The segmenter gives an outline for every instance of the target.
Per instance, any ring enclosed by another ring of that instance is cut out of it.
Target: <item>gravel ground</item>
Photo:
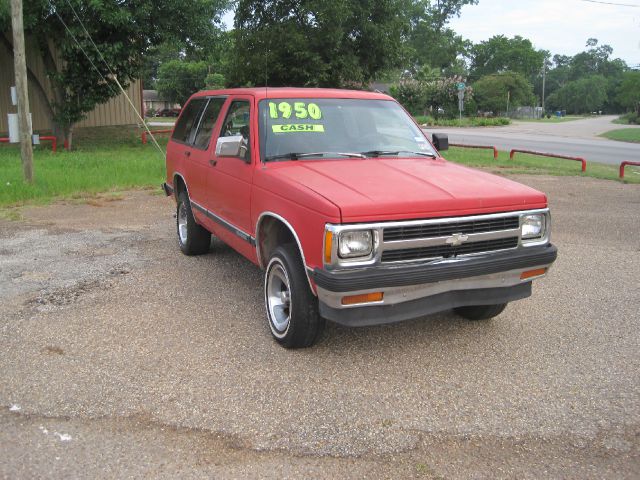
[[[262,272],[215,239],[210,254],[196,258],[181,256],[175,242],[171,200],[148,192],[129,192],[121,200],[24,208],[22,221],[0,220],[0,478],[60,477],[255,478],[636,478],[640,469],[640,297],[640,187],[586,178],[521,176],[515,178],[548,193],[553,214],[553,240],[561,252],[549,277],[535,283],[533,297],[510,305],[498,319],[473,324],[448,313],[394,325],[361,329],[328,328],[317,347],[300,351],[285,351],[271,340],[261,302]]]

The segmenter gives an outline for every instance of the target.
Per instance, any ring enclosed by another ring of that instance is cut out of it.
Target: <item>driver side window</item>
[[[241,135],[243,138],[243,142],[246,146],[246,150],[242,158],[247,161],[250,157],[250,102],[243,100],[237,100],[232,102],[222,126],[220,137],[228,137]]]

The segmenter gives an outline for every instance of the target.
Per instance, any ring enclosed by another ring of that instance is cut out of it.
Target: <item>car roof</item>
[[[393,100],[392,97],[382,93],[359,90],[337,89],[311,88],[275,87],[259,87],[257,88],[241,88],[214,90],[204,90],[196,93],[193,97],[228,95],[249,95],[254,97],[258,100],[269,98],[331,98],[354,99],[374,99]]]

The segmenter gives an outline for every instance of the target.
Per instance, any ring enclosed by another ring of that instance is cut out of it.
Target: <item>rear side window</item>
[[[194,99],[187,104],[174,129],[172,139],[184,143],[188,143],[193,127],[195,126],[202,110],[206,102],[206,99]]]
[[[200,121],[200,125],[194,139],[194,147],[207,150],[212,136],[213,130],[222,107],[225,101],[225,98],[211,98],[206,108]]]

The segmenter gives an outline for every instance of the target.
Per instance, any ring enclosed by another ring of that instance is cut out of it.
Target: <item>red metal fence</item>
[[[510,152],[510,160],[513,160],[515,152],[534,155],[554,158],[558,158],[577,161],[581,162],[582,166],[582,172],[586,172],[586,160],[581,157],[575,157],[546,153],[527,150],[517,149],[512,149]]]
[[[458,144],[451,143],[448,145],[455,147],[463,148],[482,149],[489,149],[493,150],[493,155],[494,159],[498,159],[498,151],[496,147],[494,146],[480,145]]]
[[[640,162],[628,161],[624,161],[620,164],[619,173],[619,177],[620,179],[624,179],[625,168],[627,165],[640,166]]]
[[[55,136],[41,136],[39,141],[51,141],[52,152],[56,153],[57,149],[57,140]],[[1,138],[0,139],[0,143],[9,143],[9,138],[5,137]]]
[[[164,129],[162,130],[151,130],[151,133],[155,135],[155,134],[159,134],[170,133],[174,130],[170,129]],[[147,144],[147,137],[148,133],[147,131],[143,131],[141,135],[141,140],[143,144]]]

